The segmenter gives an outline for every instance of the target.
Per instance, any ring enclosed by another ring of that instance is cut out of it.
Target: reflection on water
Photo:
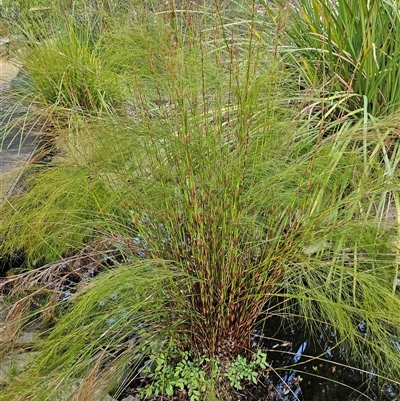
[[[304,341],[300,346],[297,351],[294,357],[293,356],[293,360],[296,364],[297,363],[300,361],[301,357],[304,353],[306,349],[307,345],[307,341]]]
[[[289,401],[381,401],[400,401],[400,386],[389,383],[385,384],[379,383],[372,373],[368,375],[350,367],[339,348],[335,346],[335,334],[331,332],[322,333],[316,341],[310,340],[304,327],[300,326],[293,328],[283,328],[279,318],[271,318],[265,326],[257,333],[260,340],[260,345],[267,349],[268,360],[275,371],[270,377],[276,389],[277,397],[270,400]],[[299,382],[299,388],[292,387],[289,389],[286,383],[294,383],[295,381]],[[360,333],[366,328],[360,325]],[[400,351],[400,341],[398,347]]]

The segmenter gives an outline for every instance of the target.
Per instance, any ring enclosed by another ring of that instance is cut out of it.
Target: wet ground
[[[18,67],[6,61],[0,60],[0,204],[11,194],[21,174],[22,169],[31,158],[34,152],[36,145],[33,136],[26,137],[22,131],[17,127],[10,128],[9,124],[10,119],[21,117],[23,112],[14,108],[12,97],[12,92],[10,82],[16,75],[18,71]]]

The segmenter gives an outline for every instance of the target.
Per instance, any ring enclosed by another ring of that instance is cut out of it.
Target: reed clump
[[[59,130],[53,139],[63,151],[52,163],[38,166],[25,182],[25,191],[2,208],[0,255],[24,249],[31,267],[40,256],[49,264],[9,278],[1,286],[14,296],[28,300],[32,292],[51,291],[59,298],[53,305],[45,302],[30,314],[34,318],[51,309],[47,332],[36,346],[39,352],[34,364],[7,385],[0,400],[53,400],[70,391],[72,399],[89,399],[97,389],[119,395],[147,363],[166,361],[176,369],[183,354],[200,363],[205,378],[197,399],[227,399],[235,393],[226,378],[227,367],[239,358],[255,356],[254,329],[270,324],[271,315],[289,323],[300,318],[312,338],[330,329],[343,350],[358,367],[376,371],[380,377],[398,378],[400,367],[397,345],[400,323],[397,284],[398,238],[397,222],[383,219],[387,209],[400,207],[398,196],[397,151],[386,151],[400,130],[396,117],[371,125],[365,121],[344,121],[336,131],[327,134],[318,123],[319,114],[305,116],[292,99],[298,85],[293,73],[265,42],[267,36],[274,40],[273,25],[261,17],[252,1],[220,8],[215,5],[196,8],[186,2],[147,16],[112,20],[110,12],[107,27],[101,38],[102,77],[114,76],[121,88],[122,108],[99,108],[85,98],[61,105],[58,97],[47,98],[57,112],[73,121],[79,129]],[[80,80],[72,80],[69,92],[61,87],[62,74],[55,79],[60,95],[80,96]],[[75,268],[81,276],[70,288],[67,283]],[[169,394],[170,382],[156,387],[164,394]],[[40,97],[45,90],[35,85],[33,93]],[[61,285],[49,285],[50,277],[57,277]],[[35,50],[46,56],[46,47],[37,46]],[[271,368],[263,363],[265,377]],[[102,100],[114,92],[103,92]],[[82,113],[82,103],[89,112]]]

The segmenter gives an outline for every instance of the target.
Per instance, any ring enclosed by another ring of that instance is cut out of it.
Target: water
[[[282,322],[277,318],[270,318],[260,332],[260,345],[266,348],[268,359],[276,372],[271,374],[270,378],[277,390],[283,397],[270,400],[293,401],[360,401],[364,400],[383,401],[400,401],[400,386],[387,383],[379,383],[373,374],[367,374],[351,367],[351,361],[347,361],[341,349],[335,347],[335,334],[328,329],[315,340],[310,339],[302,324],[289,327],[282,327]],[[285,387],[296,379],[299,383],[296,392],[284,394]]]

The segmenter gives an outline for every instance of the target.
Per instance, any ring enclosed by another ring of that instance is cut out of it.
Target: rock
[[[140,400],[139,396],[133,397],[135,396],[130,395],[129,396],[122,399],[121,401],[140,401]]]
[[[42,330],[42,324],[40,320],[41,319],[36,319],[29,322],[24,325],[24,330],[25,332],[29,332],[33,334],[39,334]]]
[[[109,395],[108,395],[101,401],[116,401],[114,398]]]
[[[9,44],[10,42],[11,44],[11,40],[10,38],[6,36],[7,37],[4,37],[0,38],[0,46]]]
[[[73,397],[74,392],[77,391],[77,390],[81,384],[81,380],[76,380],[68,384],[67,388],[63,389],[60,393],[59,396],[60,401],[70,401]]]
[[[9,377],[17,374],[23,371],[32,361],[36,357],[38,353],[36,352],[25,352],[23,353],[10,355],[3,358],[0,364],[0,383],[6,383]]]
[[[16,344],[21,345],[31,344],[34,343],[35,340],[38,334],[38,333],[22,331],[19,336],[19,337],[16,342]]]
[[[22,69],[20,69],[15,77],[10,82],[12,87],[16,92],[24,94],[29,92],[29,91],[32,86],[32,80],[28,74],[27,72],[26,72]]]
[[[2,337],[2,333],[5,331],[6,327],[6,320],[8,313],[7,307],[4,302],[1,296],[0,298],[0,338]]]
[[[94,397],[92,397],[91,401],[96,401],[101,399],[101,393],[105,394],[101,391],[101,389],[97,390],[99,391],[95,391],[95,393]],[[108,394],[101,400],[104,401],[116,401],[115,399]]]
[[[15,65],[9,62],[2,60],[0,60],[0,81],[3,82],[8,82],[16,76],[18,72],[18,67]],[[1,54],[1,49],[0,52]]]
[[[0,57],[8,57],[9,55],[9,48],[11,41],[9,37],[2,37],[4,38],[0,38]]]
[[[78,379],[73,381],[69,383],[65,389],[61,391],[59,401],[69,401],[73,398],[75,393],[82,384],[83,383],[82,379]],[[105,396],[101,396],[104,394],[104,390],[102,388],[98,388],[89,398],[84,400],[87,401],[117,401],[112,397],[108,394]]]
[[[7,317],[8,311],[7,312],[7,307],[4,302],[3,297],[0,297],[0,324],[5,322],[5,321]]]

